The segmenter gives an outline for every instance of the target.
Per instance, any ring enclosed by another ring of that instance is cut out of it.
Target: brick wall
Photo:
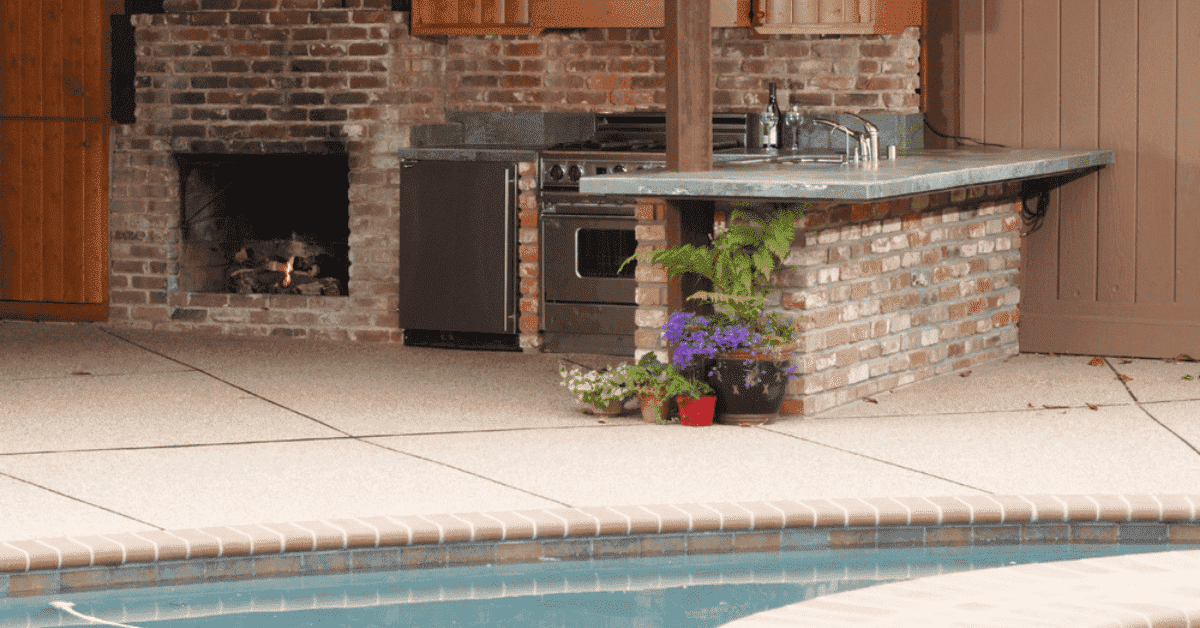
[[[803,331],[794,361],[801,373],[790,382],[783,413],[808,415],[939,374],[1017,353],[1020,249],[1020,206],[1016,187],[994,184],[871,204],[810,206],[780,276],[780,289],[772,295],[772,309],[802,320]],[[659,328],[666,321],[665,274],[658,267],[639,268],[638,351],[663,350]],[[651,228],[662,221],[661,201],[646,198],[639,203],[640,247],[660,246],[662,231]]]
[[[590,29],[565,31],[549,31],[537,36],[482,36],[450,38],[445,49],[445,107],[460,110],[540,111],[546,110],[619,111],[665,108],[664,47],[662,29]],[[753,36],[748,29],[713,28],[714,108],[727,111],[758,111],[766,102],[768,82],[777,82],[781,107],[795,103],[807,112],[878,111],[918,112],[919,31],[914,28],[897,35],[828,37],[797,35]]]
[[[114,128],[110,214],[110,321],[118,326],[362,340],[401,340],[395,314],[398,303],[398,149],[409,145],[409,127],[444,121],[444,110],[532,111],[614,111],[664,108],[662,32],[658,29],[555,30],[534,36],[411,37],[407,32],[408,14],[389,11],[390,0],[165,0],[166,15],[134,15],[137,41],[137,123]],[[177,277],[180,252],[179,175],[171,153],[292,153],[347,153],[350,163],[350,273],[347,297],[325,297],[209,294],[180,291]],[[765,103],[767,82],[778,82],[782,104],[796,103],[809,112],[884,110],[906,113],[917,111],[917,30],[898,35],[853,37],[780,36],[752,37],[746,29],[713,29],[716,108],[755,111]],[[520,340],[526,351],[540,348],[536,177],[527,163],[520,178]]]

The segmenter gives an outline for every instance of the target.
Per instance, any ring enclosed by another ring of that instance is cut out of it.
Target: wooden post
[[[665,0],[666,67],[665,74],[666,85],[667,159],[667,170],[682,172],[710,171],[712,166],[712,105],[710,0]]]

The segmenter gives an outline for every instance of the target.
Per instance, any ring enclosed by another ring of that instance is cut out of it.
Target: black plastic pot
[[[707,381],[717,393],[716,419],[717,423],[737,425],[770,423],[776,419],[786,392],[788,377],[784,372],[788,364],[788,360],[747,360],[743,358],[718,358],[710,361]]]

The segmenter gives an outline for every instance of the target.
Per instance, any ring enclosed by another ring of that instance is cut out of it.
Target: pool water
[[[97,625],[51,606],[50,602],[70,602],[78,613],[109,622],[145,628],[263,628],[420,626],[425,627],[538,627],[605,628],[714,627],[751,614],[832,593],[937,574],[1046,561],[1188,549],[1197,546],[1165,545],[1051,545],[1037,546],[831,550],[571,562],[380,572],[343,576],[296,577],[0,600],[0,628]]]

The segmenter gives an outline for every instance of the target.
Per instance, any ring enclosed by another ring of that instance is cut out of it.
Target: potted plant
[[[688,298],[713,305],[715,314],[707,315],[674,312],[663,329],[663,338],[673,346],[673,361],[683,369],[702,369],[717,392],[717,421],[730,424],[767,423],[777,417],[788,379],[795,369],[787,365],[795,346],[796,323],[778,312],[767,312],[767,294],[774,285],[776,274],[788,254],[795,235],[795,223],[802,218],[804,207],[793,207],[762,218],[743,206],[731,212],[729,227],[717,230],[709,246],[684,245],[640,252],[628,259],[649,262],[663,267],[671,277],[690,272],[711,281],[711,291],[697,291]]]
[[[712,388],[703,381],[686,375],[675,362],[662,363],[652,351],[643,356],[636,365],[629,370],[627,383],[638,395],[642,405],[643,420],[647,422],[660,422],[665,420],[668,413],[670,400],[675,399],[678,405],[684,403],[684,399],[696,399],[712,393]]]
[[[660,361],[655,353],[651,352],[644,355],[635,366],[630,369],[628,375],[628,384],[636,393],[640,402],[643,420],[647,422],[658,422],[666,419],[669,408],[669,398],[667,391],[671,375],[670,368],[675,365],[669,363],[665,364]]]
[[[713,394],[713,389],[705,381],[684,375],[682,370],[675,363],[671,364],[677,374],[673,380],[674,386],[668,389],[668,393],[674,397],[678,406],[681,424],[689,426],[707,426],[712,424],[715,413],[716,398]]]
[[[585,369],[577,364],[568,365],[565,361],[559,363],[559,370],[563,385],[581,402],[588,405],[593,413],[615,416],[623,412],[623,403],[635,393],[628,383],[632,366],[626,363],[619,363],[616,367],[611,366],[598,370]]]

